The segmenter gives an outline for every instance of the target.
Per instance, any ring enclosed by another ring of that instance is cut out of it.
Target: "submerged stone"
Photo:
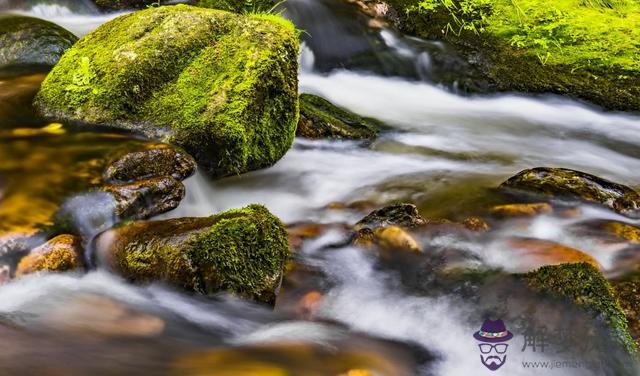
[[[375,210],[366,216],[355,225],[356,229],[366,228],[365,227],[373,229],[379,227],[384,227],[393,225],[405,228],[413,228],[425,225],[428,222],[422,217],[421,217],[416,206],[412,204],[403,203],[401,204],[391,205]]]
[[[218,177],[235,174],[270,166],[280,159],[293,143],[298,117],[297,69],[298,34],[292,23],[278,16],[261,14],[242,16],[226,12],[183,5],[147,9],[121,16],[99,27],[71,48],[46,78],[35,100],[35,106],[43,116],[79,123],[88,128],[96,125],[128,129],[154,139],[182,146],[208,173]]]
[[[506,190],[512,190],[539,195],[553,197],[574,199],[599,204],[621,213],[629,215],[637,215],[637,211],[640,206],[640,195],[634,190],[629,187],[586,173],[570,169],[558,168],[539,167],[522,171],[502,183],[499,188]]]
[[[419,253],[424,252],[413,236],[403,229],[397,226],[389,226],[387,227],[380,227],[373,230],[366,228],[357,231],[352,241],[354,245],[366,248],[373,248],[374,246],[378,246],[382,249],[388,251],[395,251],[399,250]]]
[[[547,265],[552,265],[574,263],[588,263],[599,269],[601,268],[600,264],[591,256],[583,251],[550,241],[546,240],[530,238],[510,238],[505,244],[505,252],[518,271],[527,271]]]
[[[196,169],[195,161],[187,153],[172,147],[166,146],[158,146],[139,151],[132,152],[118,157],[111,161],[103,174],[103,181],[110,183],[116,183],[131,182],[137,180],[154,177],[169,176],[177,180],[183,180],[193,174]]]
[[[55,65],[61,57],[78,39],[70,32],[59,26],[47,21],[31,17],[15,15],[0,15],[0,68],[4,67],[22,65]]]
[[[61,272],[79,268],[84,265],[83,256],[83,252],[80,239],[71,235],[59,235],[40,246],[32,250],[27,256],[23,257],[18,266],[16,272],[17,277],[33,273],[45,271],[52,271]]]
[[[588,263],[579,263],[575,264],[566,264],[550,266],[545,266],[522,276],[526,284],[535,291],[566,299],[590,312],[594,317],[604,321],[608,326],[614,339],[628,352],[632,354],[637,354],[637,347],[629,333],[627,320],[623,311],[614,294],[612,287],[598,270]]]
[[[338,107],[326,100],[318,96],[309,94],[300,94],[300,118],[297,130],[297,135],[301,137],[313,139],[335,138],[340,139],[375,139],[378,134],[378,129],[381,125],[373,121],[363,118],[351,112]]]
[[[514,204],[498,205],[491,208],[490,211],[493,215],[503,218],[516,217],[531,217],[542,214],[548,214],[553,212],[553,209],[550,204],[546,203],[530,203],[528,204]]]
[[[264,207],[259,205],[251,205],[242,209],[232,210],[208,217],[171,219],[163,221],[137,222],[105,232],[96,241],[98,264],[111,268],[130,280],[142,282],[164,281],[186,289],[204,293],[227,291],[258,301],[268,303],[274,302],[289,252],[287,233],[281,222]]]

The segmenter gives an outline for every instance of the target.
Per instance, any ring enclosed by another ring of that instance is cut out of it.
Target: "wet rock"
[[[80,268],[84,265],[82,245],[80,239],[71,235],[59,235],[39,247],[32,250],[27,256],[23,257],[17,267],[16,274],[17,277],[38,272],[54,271],[61,272]]]
[[[127,220],[146,219],[173,209],[177,207],[185,194],[185,189],[182,183],[170,177],[161,177],[142,180],[127,184],[105,186],[67,199],[53,216],[53,225],[46,230],[51,235],[70,233],[90,239],[95,235],[113,226],[119,222]]]
[[[315,317],[321,305],[324,298],[323,294],[319,291],[313,290],[303,295],[301,299],[297,302],[295,310],[296,315],[306,320],[313,319],[311,318]]]
[[[183,5],[150,8],[121,16],[97,28],[69,50],[43,82],[34,103],[39,113],[45,117],[79,123],[88,130],[105,127],[124,128],[152,139],[180,146],[190,154],[205,171],[216,177],[228,176],[271,166],[285,154],[293,143],[298,116],[297,65],[298,33],[292,23],[278,16],[258,14],[244,16],[222,11]]]
[[[415,361],[408,351],[399,346],[377,345],[365,340],[351,339],[347,340],[332,340],[326,347],[307,341],[295,341],[289,340],[284,343],[271,342],[193,352],[182,356],[175,362],[171,374],[211,376],[218,375],[250,376],[257,375],[354,376],[376,375],[381,376],[403,376],[416,374]],[[340,332],[335,336],[326,329],[315,327],[306,328],[302,326],[299,331],[311,330],[320,333],[326,333],[333,337],[343,337]],[[306,326],[320,325],[307,323]]]
[[[78,39],[72,33],[53,23],[35,18],[23,16],[0,14],[0,67],[24,65],[55,65],[67,49],[69,49]]]
[[[100,188],[104,191],[112,194],[116,202],[115,214],[122,219],[145,219],[171,210],[176,208],[184,197],[185,193],[185,189],[183,184],[172,177],[164,176],[165,177],[151,178],[123,185],[111,185]]]
[[[509,259],[516,264],[515,269],[519,271],[527,271],[547,265],[551,265],[573,263],[588,263],[599,269],[601,268],[598,262],[592,257],[585,252],[550,241],[531,238],[511,238],[506,242],[504,251],[508,254]]]
[[[84,294],[72,297],[49,312],[44,319],[47,325],[57,330],[61,330],[72,335],[78,335],[110,337],[154,337],[160,335],[164,330],[166,324],[161,318],[132,309],[121,303],[110,298],[98,295]]]
[[[373,248],[377,246],[386,251],[393,251],[402,250],[412,252],[423,252],[420,246],[411,234],[397,226],[389,226],[372,229],[368,228],[359,229],[356,234],[353,240],[353,244],[365,248]]]
[[[415,205],[403,203],[403,204],[392,205],[376,210],[372,212],[356,223],[355,228],[360,229],[367,227],[373,229],[378,227],[397,226],[404,228],[413,228],[425,225],[428,222],[422,217],[421,217]]]
[[[478,217],[470,217],[465,219],[460,223],[468,230],[474,232],[485,232],[491,229],[490,225],[482,219]]]
[[[196,164],[192,157],[185,152],[181,151],[176,148],[167,146],[160,146],[138,151],[132,152],[119,157],[109,163],[103,174],[103,180],[108,183],[121,183],[130,182],[142,179],[165,176],[170,176],[177,180],[183,180],[192,175],[196,169]]]
[[[494,206],[489,211],[494,215],[501,218],[518,217],[531,217],[542,214],[548,214],[553,212],[553,209],[550,204],[546,203],[531,203],[527,204],[511,204]]]
[[[17,266],[21,259],[28,254],[31,249],[36,248],[47,240],[39,233],[35,230],[30,231],[21,231],[11,232],[0,235],[0,280],[7,281],[13,277]]]
[[[298,223],[287,226],[290,249],[295,250],[300,248],[305,240],[313,239],[325,234],[328,230],[347,231],[349,226],[341,224],[332,224],[310,223]]]
[[[312,139],[323,139],[327,138],[342,139],[376,139],[380,124],[372,120],[368,120],[348,111],[338,107],[323,98],[309,94],[300,94],[300,117],[297,129],[297,136]]]
[[[565,264],[542,267],[521,276],[528,287],[538,292],[566,299],[578,306],[584,308],[596,318],[607,324],[614,339],[628,352],[633,354],[637,353],[638,349],[629,333],[627,321],[622,308],[616,299],[612,287],[598,270],[592,265],[588,263],[578,263],[574,264]]]
[[[500,185],[500,189],[520,191],[537,195],[573,199],[599,204],[624,214],[636,214],[640,204],[640,195],[634,190],[626,186],[603,179],[593,175],[569,169],[541,167],[522,171]]]
[[[274,302],[289,252],[286,230],[279,220],[261,205],[251,205],[246,208],[228,211],[211,217],[174,219],[162,221],[137,222],[105,232],[96,241],[97,264],[105,266],[131,280],[141,282],[164,281],[186,289],[204,293],[227,291],[261,302],[270,303]]]
[[[614,222],[608,222],[603,224],[603,228],[607,233],[619,238],[624,239],[632,243],[640,243],[640,228],[632,225],[621,222]]]

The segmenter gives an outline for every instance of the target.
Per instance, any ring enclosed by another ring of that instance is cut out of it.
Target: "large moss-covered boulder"
[[[575,199],[602,205],[621,213],[631,215],[637,215],[637,211],[640,206],[640,195],[632,188],[586,173],[570,169],[558,168],[540,167],[522,171],[507,180],[500,185],[500,189],[511,191],[519,191],[538,195],[563,198]]]
[[[209,217],[197,218],[184,218],[161,221],[137,222],[104,233],[95,241],[99,264],[109,267],[131,280],[142,282],[163,281],[191,290],[203,293],[210,293],[223,290],[262,302],[273,303],[281,280],[285,263],[289,255],[289,250],[286,231],[282,223],[265,208],[259,205],[251,205],[243,209],[233,210]]]
[[[55,65],[64,53],[68,49],[77,41],[77,37],[63,28],[50,22],[35,18],[23,16],[0,14],[0,68],[17,65]]]
[[[566,299],[592,313],[594,317],[604,321],[608,326],[614,339],[628,352],[635,354],[638,350],[629,332],[627,320],[611,286],[600,272],[593,265],[586,263],[574,263],[549,266],[545,266],[526,274],[522,276],[526,284],[535,291]]]
[[[328,101],[320,97],[310,94],[300,94],[300,119],[298,124],[297,133],[298,136],[312,139],[323,139],[327,138],[344,139],[376,139],[381,124],[373,120],[363,118],[358,115],[334,105]]]
[[[181,146],[214,176],[225,176],[270,166],[284,155],[293,142],[298,116],[297,73],[298,36],[293,24],[276,15],[259,15],[243,16],[221,11],[181,5],[148,9],[121,16],[103,25],[85,37],[68,51],[44,81],[35,101],[36,108],[46,117],[81,123],[88,127],[96,125],[129,129],[151,138]]]

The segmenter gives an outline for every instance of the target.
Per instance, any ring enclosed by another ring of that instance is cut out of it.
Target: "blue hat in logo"
[[[483,323],[480,330],[474,333],[474,338],[480,341],[485,342],[493,343],[504,342],[509,340],[513,338],[513,334],[507,330],[505,325],[501,319],[493,321],[487,318]]]

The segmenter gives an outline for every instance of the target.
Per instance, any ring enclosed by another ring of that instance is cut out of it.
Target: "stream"
[[[634,187],[640,187],[640,115],[604,112],[593,106],[557,96],[533,96],[521,94],[466,95],[450,77],[462,69],[454,52],[440,42],[420,40],[385,28],[368,28],[366,18],[354,7],[337,0],[287,0],[283,14],[305,31],[300,54],[299,91],[318,95],[357,114],[381,120],[391,128],[372,143],[297,139],[289,152],[272,168],[214,181],[199,172],[185,181],[187,195],[178,208],[157,218],[204,216],[253,203],[262,203],[289,225],[312,223],[326,225],[322,235],[304,244],[294,257],[295,265],[283,285],[275,310],[223,294],[206,297],[185,293],[161,284],[136,286],[100,269],[81,275],[70,273],[27,276],[0,286],[0,375],[206,374],[206,370],[220,370],[215,375],[368,375],[357,369],[371,369],[375,375],[531,375],[546,372],[567,375],[638,375],[640,369],[598,334],[601,329],[575,307],[539,298],[509,279],[497,279],[485,287],[447,286],[430,272],[443,258],[515,272],[527,271],[518,258],[505,251],[505,241],[514,236],[548,240],[585,251],[601,265],[607,276],[618,272],[614,256],[626,246],[573,231],[582,224],[605,219],[640,225],[637,221],[594,206],[582,206],[578,215],[543,214],[526,221],[504,221],[487,235],[427,233],[417,239],[430,257],[398,256],[385,262],[353,246],[335,246],[348,235],[341,224],[353,224],[373,209],[398,202],[413,202],[424,217],[460,221],[507,200],[494,190],[503,180],[526,168],[552,166],[576,169]],[[129,135],[87,132],[68,126],[58,130],[37,117],[29,104],[47,72],[26,68],[0,74],[0,231],[31,231],[31,224],[45,222],[64,200],[95,185],[96,160],[125,143],[146,143]],[[0,10],[51,20],[81,36],[122,13],[100,13],[89,1],[73,0],[0,2]],[[516,336],[509,348],[509,359],[498,373],[482,367],[473,334],[502,297],[509,296],[501,317]],[[594,351],[533,351],[520,334],[543,326],[552,333],[568,330],[560,343],[579,343]],[[570,363],[545,371],[525,367],[526,362]],[[300,301],[316,290],[323,296],[301,308]]]

